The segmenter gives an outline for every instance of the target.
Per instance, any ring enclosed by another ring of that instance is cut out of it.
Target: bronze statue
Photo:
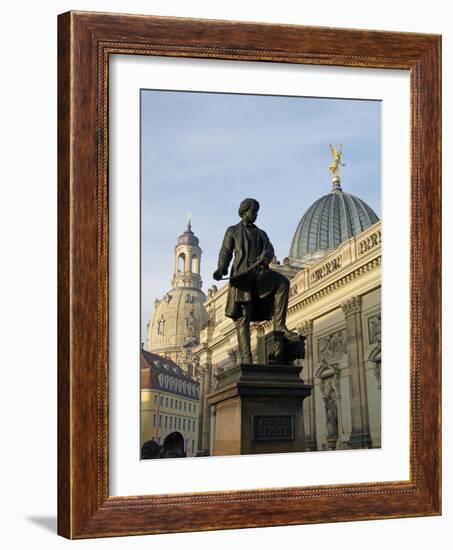
[[[268,267],[274,257],[274,249],[266,233],[254,224],[259,208],[259,203],[255,199],[247,198],[241,202],[238,212],[243,221],[227,228],[219,256],[217,269],[213,274],[213,278],[220,281],[228,272],[229,265],[234,255],[233,263],[230,274],[229,285],[225,315],[235,320],[240,358],[241,363],[252,363],[252,359],[250,343],[250,322],[274,319],[274,330],[285,336],[295,336],[286,326],[286,317],[290,284],[288,279],[283,275]]]

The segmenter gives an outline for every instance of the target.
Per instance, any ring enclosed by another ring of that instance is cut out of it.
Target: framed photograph
[[[59,15],[59,468],[59,533],[67,539],[433,515],[441,514],[440,258],[441,136],[440,37],[434,35],[80,12]]]

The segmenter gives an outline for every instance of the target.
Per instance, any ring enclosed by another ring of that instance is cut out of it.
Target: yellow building
[[[322,197],[307,209],[296,228],[288,257],[280,264],[275,261],[270,267],[284,273],[291,281],[287,321],[287,327],[306,336],[306,354],[303,364],[302,376],[305,382],[313,385],[312,395],[304,400],[304,415],[306,450],[327,450],[380,447],[381,443],[381,339],[380,335],[381,277],[381,223],[373,210],[363,200],[342,191],[339,176],[334,176],[332,192]],[[209,452],[215,419],[205,398],[215,387],[217,373],[237,362],[237,343],[234,322],[224,315],[228,284],[219,289],[212,288],[205,303],[208,321],[200,336],[200,345],[192,350],[198,354],[201,399],[199,447]],[[252,351],[254,362],[266,362],[265,337],[272,329],[272,321],[253,324],[251,330]]]
[[[188,375],[173,361],[142,349],[140,358],[141,390],[141,446],[145,441],[154,440],[160,445],[169,433],[177,431],[183,434],[187,456],[193,456],[198,452],[199,402],[199,384],[193,378]]]

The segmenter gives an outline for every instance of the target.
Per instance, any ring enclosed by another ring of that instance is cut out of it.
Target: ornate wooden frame
[[[59,15],[58,191],[59,270],[58,421],[58,533],[69,538],[79,538],[386,518],[437,515],[441,513],[441,375],[440,366],[441,340],[440,326],[441,270],[441,125],[441,38],[435,35],[262,24],[238,22],[76,12]],[[410,481],[148,496],[110,497],[108,489],[108,215],[108,96],[109,54],[190,57],[410,70],[411,92],[411,416]]]

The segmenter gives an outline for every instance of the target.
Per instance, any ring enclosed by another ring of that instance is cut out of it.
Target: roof
[[[334,187],[332,192],[315,201],[305,213],[301,219],[294,234],[289,255],[292,260],[304,260],[320,251],[327,251],[335,249],[343,242],[360,233],[378,221],[378,217],[372,208],[361,199],[348,193],[343,192],[339,186]]]
[[[178,240],[178,244],[185,244],[195,246],[199,246],[199,239],[196,237],[191,228],[191,223],[189,219],[185,232],[181,235],[179,236]]]
[[[187,374],[173,361],[142,349],[141,350],[140,358],[141,378],[141,389],[154,389],[174,394],[188,399],[199,400],[199,383]]]

